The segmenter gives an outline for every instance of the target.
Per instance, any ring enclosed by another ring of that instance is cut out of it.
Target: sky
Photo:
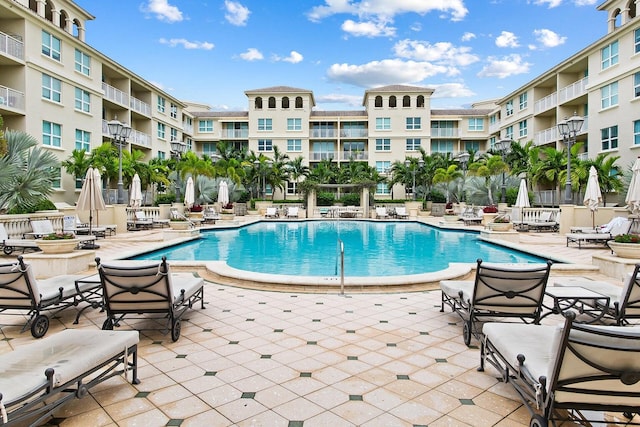
[[[239,111],[249,109],[245,91],[276,86],[290,86],[313,91],[317,110],[361,110],[365,90],[383,85],[402,84],[435,88],[431,101],[432,108],[468,108],[475,102],[503,97],[605,35],[607,30],[606,12],[595,9],[603,0],[129,0],[74,0],[96,19],[87,22],[86,42],[134,73],[181,100],[208,104],[213,111]]]

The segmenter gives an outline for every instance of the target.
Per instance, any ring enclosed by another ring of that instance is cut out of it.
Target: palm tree
[[[508,172],[508,165],[503,161],[501,156],[499,155],[486,154],[474,162],[469,165],[469,172],[471,175],[480,177],[484,179],[485,185],[484,187],[487,191],[488,205],[494,205],[493,192],[491,186],[491,177]]]
[[[560,174],[564,172],[566,174],[564,170],[566,167],[566,153],[551,147],[545,147],[541,149],[541,159],[539,165],[535,169],[533,180],[537,183],[550,184],[554,190],[553,193],[553,200],[552,205],[556,205],[555,201],[556,193],[560,191],[559,185],[560,181]]]
[[[215,177],[215,169],[211,161],[198,156],[193,151],[187,151],[182,157],[180,162],[177,165],[179,174],[181,179],[186,182],[187,175],[191,175],[195,185],[199,176],[211,177]],[[196,184],[195,189],[195,198],[197,204],[200,196],[200,195],[198,186]]]
[[[616,163],[620,158],[620,156],[610,156],[610,153],[599,153],[594,160],[592,159],[582,162],[587,170],[592,166],[594,166],[598,173],[598,179],[602,192],[603,202],[606,206],[606,198],[608,193],[613,192],[620,192],[623,190],[624,186],[623,180],[624,172]]]
[[[86,172],[91,165],[91,159],[87,156],[86,152],[83,148],[82,150],[73,150],[72,154],[68,159],[61,162],[61,165],[65,170],[68,174],[73,175],[77,182],[85,176]]]
[[[310,171],[308,166],[304,165],[304,156],[298,156],[288,162],[288,166],[289,178],[293,180],[296,184],[296,191],[299,184],[300,178],[304,177],[308,177]]]
[[[444,168],[438,168],[435,173],[433,179],[433,184],[444,183],[446,192],[446,199],[448,203],[451,202],[449,184],[453,181],[462,177],[462,173],[458,169],[457,165],[449,165],[446,169]]]
[[[90,164],[98,168],[104,178],[106,176],[107,184],[111,188],[111,182],[117,180],[118,176],[118,168],[119,156],[117,147],[113,145],[109,142],[105,142],[100,146],[92,150],[90,157]]]

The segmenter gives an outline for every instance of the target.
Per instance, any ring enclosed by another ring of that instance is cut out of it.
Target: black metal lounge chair
[[[481,327],[479,323],[488,319],[505,318],[518,319],[524,322],[538,323],[542,313],[542,303],[552,263],[549,261],[545,264],[495,264],[485,263],[479,258],[477,265],[475,280],[471,281],[455,281],[447,280],[439,282],[442,294],[441,311],[444,311],[444,304],[448,305],[463,319],[463,338],[466,345],[470,344],[472,335],[479,340],[481,336]]]
[[[612,240],[615,236],[628,233],[630,230],[632,223],[630,220],[621,218],[621,220],[615,223],[611,228],[609,232],[599,233],[585,233],[579,232],[566,234],[566,246],[568,247],[571,242],[577,244],[580,250],[585,245],[598,245],[598,244],[606,246],[608,241]]]
[[[107,318],[103,324],[102,329],[110,330],[119,325],[124,317],[139,319],[141,314],[157,314],[162,319],[168,322],[167,329],[171,331],[171,337],[174,342],[179,339],[181,330],[181,320],[186,311],[199,301],[204,310],[204,282],[202,278],[194,276],[190,273],[172,273],[164,256],[161,262],[145,261],[112,261],[108,264],[100,263],[100,259],[96,258],[103,290]]]
[[[640,410],[640,327],[627,327],[577,324],[573,322],[576,313],[568,312],[563,326],[488,323],[483,326],[484,340],[481,346],[481,358],[479,371],[483,371],[487,363],[496,368],[504,382],[512,385],[529,411],[531,427],[545,427],[557,421],[572,420],[582,425],[599,425],[590,422],[602,421],[602,411],[623,413],[627,419]],[[597,418],[592,411],[600,411]]]
[[[72,400],[84,398],[91,388],[113,377],[121,375],[127,376],[127,372],[131,370],[131,384],[140,384],[137,374],[137,345],[139,341],[138,331],[110,331],[66,329],[44,339],[21,345],[13,351],[0,355],[0,425],[5,426],[28,425],[33,426],[42,424],[49,418],[64,404]]]
[[[23,254],[27,249],[31,250],[38,251],[39,249],[36,242],[32,239],[27,239],[13,238],[13,239],[9,237],[4,224],[0,223],[0,238],[2,250],[5,255],[10,255],[18,248],[22,249]]]

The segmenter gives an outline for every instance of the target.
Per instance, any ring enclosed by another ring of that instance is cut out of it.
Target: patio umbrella
[[[141,182],[138,174],[136,173],[133,178],[131,185],[130,192],[130,206],[134,208],[138,208],[141,206],[142,200]]]
[[[223,207],[229,203],[229,194],[228,185],[225,181],[221,181],[219,185],[218,197],[218,201]]]
[[[189,209],[194,205],[195,201],[195,192],[194,183],[192,177],[190,176],[187,180],[185,190],[184,203],[187,209]]]
[[[640,157],[638,157],[635,162],[632,168],[632,176],[625,201],[629,210],[634,214],[640,214]]]
[[[584,205],[591,210],[592,220],[592,227],[595,228],[595,211],[597,211],[599,203],[602,201],[602,197],[598,179],[598,174],[596,168],[593,166],[591,166],[588,179],[584,197]]]
[[[92,235],[93,211],[106,210],[105,202],[102,196],[100,181],[96,179],[96,174],[93,168],[89,167],[86,174],[77,204],[77,209],[84,211],[89,211],[89,234]],[[86,244],[82,247],[89,249],[94,249],[100,247],[93,244]]]
[[[520,220],[524,222],[523,213],[523,208],[530,207],[528,191],[527,186],[526,179],[522,178],[520,182],[519,188],[516,201],[513,207],[519,208],[520,216]]]

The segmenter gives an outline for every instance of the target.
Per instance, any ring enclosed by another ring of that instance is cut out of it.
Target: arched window
[[[37,12],[37,4],[36,0],[29,0],[29,9],[33,11],[33,12]]]
[[[52,2],[47,1],[45,5],[45,19],[51,22],[53,22],[53,11],[54,9],[51,3]]]
[[[636,8],[636,4],[635,0],[629,0],[628,5],[627,3],[628,15],[628,19],[632,19],[636,17],[637,10]]]
[[[282,108],[284,109],[288,109],[289,107],[289,98],[287,97],[283,97],[282,100]]]
[[[79,20],[75,19],[72,24],[72,35],[73,33],[74,37],[79,38],[81,34],[81,30],[82,28],[81,24]]]
[[[66,31],[67,29],[67,21],[69,18],[69,17],[66,12],[67,11],[61,11],[60,15],[60,19],[59,26],[60,28]]]
[[[256,97],[255,100],[254,105],[255,109],[257,109],[258,110],[263,108],[263,101],[261,97]]]
[[[269,97],[268,100],[268,108],[271,109],[275,109],[276,107],[276,101],[275,97]]]
[[[393,96],[393,95],[389,97],[389,107],[391,108],[393,108],[397,107],[397,101],[396,96]]]
[[[411,100],[410,96],[406,95],[404,96],[403,97],[403,107],[410,107],[411,105]]]
[[[425,106],[425,99],[423,95],[419,95],[417,98],[417,104],[416,104],[418,108],[424,108]]]
[[[375,98],[375,102],[374,106],[377,107],[382,107],[382,96],[376,96]]]
[[[295,108],[303,108],[303,101],[302,97],[298,96],[295,100]]]

